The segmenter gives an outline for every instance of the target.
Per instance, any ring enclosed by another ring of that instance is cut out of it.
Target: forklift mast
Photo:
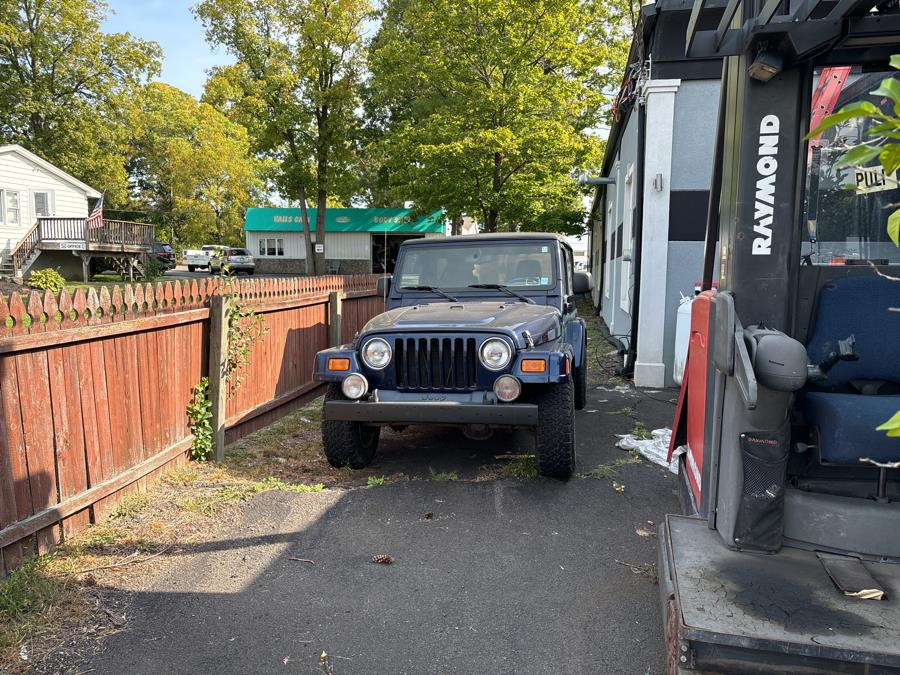
[[[688,57],[724,57],[703,266],[703,291],[692,303],[688,354],[669,452],[679,451],[679,479],[686,516],[668,515],[659,532],[660,595],[665,622],[668,673],[899,673],[900,664],[900,441],[875,429],[900,409],[900,288],[900,252],[886,236],[888,214],[900,203],[898,179],[873,165],[843,167],[838,160],[847,149],[866,142],[866,121],[852,119],[807,141],[804,136],[832,112],[851,102],[867,101],[872,109],[897,110],[891,96],[871,95],[883,79],[897,75],[889,67],[891,54],[900,52],[900,11],[897,0],[695,0],[684,39]]]

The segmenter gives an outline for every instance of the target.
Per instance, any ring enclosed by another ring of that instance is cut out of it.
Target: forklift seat
[[[824,381],[807,385],[805,408],[808,423],[819,430],[818,442],[821,459],[825,462],[844,465],[859,465],[860,458],[867,457],[880,462],[900,461],[900,441],[874,429],[900,410],[900,394],[895,393],[900,382],[900,314],[889,309],[900,306],[900,283],[873,274],[835,279],[822,288],[819,296],[812,335],[806,347],[810,362],[817,365],[838,348],[837,342],[854,334],[859,359],[855,361],[840,361],[829,371]],[[881,388],[893,393],[868,395],[860,393],[860,383],[875,383],[877,392],[879,382],[886,382]]]

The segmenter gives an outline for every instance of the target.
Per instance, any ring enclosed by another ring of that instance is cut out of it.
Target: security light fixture
[[[783,59],[777,52],[763,48],[757,53],[756,57],[748,68],[748,75],[752,78],[762,82],[767,82],[773,77],[782,71],[783,67]]]

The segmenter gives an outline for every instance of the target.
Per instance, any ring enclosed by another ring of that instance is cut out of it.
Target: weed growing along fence
[[[103,518],[126,493],[141,489],[169,466],[183,461],[194,440],[187,408],[194,400],[194,387],[209,374],[210,300],[225,293],[264,317],[266,329],[241,365],[243,385],[226,401],[226,439],[230,441],[255,430],[308,401],[319,389],[312,380],[314,352],[329,346],[330,293],[340,293],[342,310],[341,335],[347,341],[368,319],[383,310],[383,302],[375,294],[375,276],[330,276],[313,278],[228,280],[210,279],[95,289],[0,296],[0,576],[37,552],[44,553],[63,538]]]

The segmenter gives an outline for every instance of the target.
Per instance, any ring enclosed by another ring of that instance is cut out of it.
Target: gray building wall
[[[630,165],[636,167],[637,155],[637,115],[631,115],[628,120],[621,136],[617,160],[613,167],[613,174],[617,179],[616,185],[607,186],[603,209],[603,217],[606,223],[605,234],[607,244],[607,259],[603,262],[610,267],[607,274],[601,267],[597,274],[604,274],[604,288],[599,297],[602,316],[612,334],[618,336],[625,336],[630,333],[631,323],[630,312],[623,310],[620,303],[623,283],[628,288],[630,297],[633,284],[633,275],[629,274],[626,280],[622,280],[622,251],[633,250],[633,243],[622,240],[620,252],[618,244],[620,227],[624,228],[626,179]],[[632,209],[637,187],[633,180]],[[612,204],[612,221],[608,220],[609,208]]]
[[[678,309],[682,295],[692,295],[695,281],[702,277],[702,262],[709,187],[712,169],[720,85],[719,80],[682,80],[676,93],[672,138],[672,174],[663,178],[669,181],[670,197],[664,316],[655,318],[651,325],[641,325],[639,330],[662,331],[664,338],[663,356],[666,372],[666,386],[674,386],[673,374],[675,329]],[[626,177],[630,165],[637,167],[637,115],[631,114],[620,137],[617,155],[610,174],[618,179],[615,185],[606,186],[603,203],[598,205],[596,217],[604,219],[604,226],[595,225],[594,231],[599,243],[601,232],[606,241],[607,253],[603,265],[609,265],[609,275],[604,275],[600,252],[595,254],[594,275],[604,285],[595,298],[602,316],[613,335],[628,336],[631,328],[631,313],[620,308],[622,283],[622,257],[617,245],[617,231],[624,221]],[[625,251],[632,249],[634,245],[623,241],[621,249]],[[644,221],[645,236],[654,223]],[[612,220],[608,218],[610,204],[614,206]],[[626,284],[633,285],[633,275],[629,275]],[[633,292],[629,292],[629,301],[633,300]],[[634,185],[634,197],[638,188]]]
[[[682,294],[692,295],[695,282],[701,280],[708,198],[714,153],[720,84],[719,80],[688,80],[682,82],[676,96],[673,142],[668,262],[666,285],[666,313],[663,326],[665,344],[666,386],[675,386],[673,375],[675,331],[677,312]]]

